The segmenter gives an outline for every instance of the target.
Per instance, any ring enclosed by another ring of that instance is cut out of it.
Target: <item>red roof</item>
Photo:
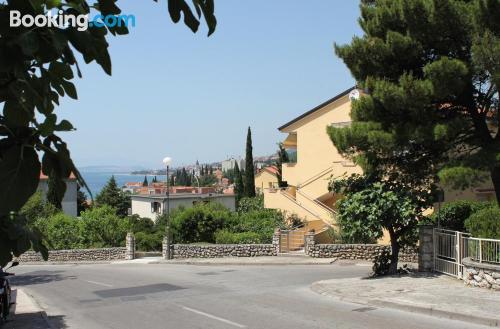
[[[39,179],[42,180],[47,180],[48,178],[47,174],[46,176],[41,170],[40,173]],[[72,180],[76,180],[76,176],[71,172],[71,173],[68,179]]]

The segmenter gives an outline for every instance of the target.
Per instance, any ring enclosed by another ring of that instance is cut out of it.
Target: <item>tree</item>
[[[61,203],[64,195],[60,195],[61,191],[62,190],[57,187],[57,180],[54,178],[49,177],[48,180],[47,185],[48,183],[46,198],[48,203],[52,204],[55,208],[60,209],[62,209],[62,205]]]
[[[234,171],[235,181],[234,186],[235,184],[234,191],[234,192],[236,196],[236,201],[239,202],[239,201],[243,196],[244,198],[244,193],[245,189],[243,183],[243,178],[240,170],[239,169],[238,163],[235,163]]]
[[[40,169],[56,181],[58,195],[64,195],[65,187],[64,180],[74,173],[79,183],[88,189],[83,178],[73,163],[67,144],[58,136],[58,132],[73,131],[73,126],[68,120],[59,120],[54,110],[62,96],[77,99],[77,91],[73,83],[74,71],[82,78],[75,51],[82,55],[86,64],[94,61],[100,65],[107,74],[111,75],[111,63],[106,36],[108,32],[115,36],[129,33],[124,23],[113,27],[105,27],[91,26],[86,30],[81,31],[76,27],[71,26],[64,29],[54,26],[39,28],[23,27],[3,29],[0,44],[1,52],[0,61],[2,69],[0,73],[0,102],[4,103],[2,114],[0,118],[0,217],[0,267],[4,265],[16,256],[31,248],[42,253],[43,258],[47,258],[48,252],[37,235],[27,229],[22,218],[16,214],[29,198],[35,192],[39,182]],[[75,5],[75,1],[39,1],[20,0],[4,2],[0,8],[0,24],[5,27],[9,27],[9,11],[18,10],[21,15],[44,15],[51,9],[63,10],[65,17],[90,14],[91,9],[105,16],[110,15],[123,22],[119,15],[121,11],[114,0],[100,0],[98,4],[89,4],[84,0]],[[168,8],[170,17],[175,24],[183,17],[183,21],[193,32],[197,31],[203,15],[208,27],[208,36],[214,32],[216,24],[213,0],[195,0],[190,7],[185,0],[168,0]]]
[[[412,190],[405,190],[390,184],[377,182],[371,183],[358,176],[357,178],[349,181],[337,186],[337,192],[341,192],[346,196],[338,204],[338,214],[337,219],[341,228],[342,240],[351,243],[372,243],[383,236],[383,228],[389,233],[391,244],[391,253],[388,267],[378,268],[378,274],[396,274],[399,252],[404,246],[414,245],[417,239],[416,232],[417,225],[425,206],[414,194]],[[360,189],[358,184],[363,184],[364,188]]]
[[[98,207],[101,206],[107,205],[116,209],[116,214],[120,216],[128,216],[128,210],[131,206],[131,201],[129,196],[128,196],[119,189],[116,183],[116,181],[113,174],[102,190],[98,193],[96,197],[95,202]]]
[[[44,199],[41,192],[37,191],[35,194],[34,193],[22,208],[21,207],[20,214],[26,218],[28,224],[32,226],[38,218],[48,218],[61,211],[45,200]]]
[[[354,38],[350,44],[342,46],[335,45],[336,54],[347,64],[358,85],[368,93],[353,103],[351,127],[328,129],[331,139],[340,152],[362,166],[367,175],[376,177],[380,180],[394,181],[406,189],[431,190],[437,181],[436,175],[440,169],[442,177],[450,178],[454,172],[462,181],[459,185],[466,187],[469,183],[463,181],[464,171],[488,171],[493,182],[497,198],[500,203],[500,135],[498,127],[498,87],[500,80],[500,2],[492,0],[461,1],[457,0],[363,0],[361,6],[360,24],[364,32],[363,36]]]
[[[146,187],[149,186],[149,182],[148,181],[147,176],[144,176],[144,180],[142,185],[144,186],[142,187]]]
[[[283,163],[287,163],[289,161],[288,154],[284,148],[282,143],[278,143],[278,150],[277,155],[276,166],[278,170],[277,176],[278,184],[279,187],[284,187],[284,183],[282,178],[283,176],[283,170],[282,172]]]
[[[102,205],[82,212],[81,217],[82,229],[84,233],[82,236],[82,241],[86,247],[93,248],[118,247],[125,245],[125,238],[129,228],[130,227],[128,218],[120,218],[117,214],[117,210],[108,205]]]
[[[252,146],[251,130],[249,126],[248,128],[246,146],[245,172],[245,197],[256,197],[255,184],[255,170],[253,161]]]
[[[87,196],[84,191],[81,190],[81,187],[78,183],[77,188],[77,215],[80,216],[81,212],[87,210],[89,207],[89,205],[87,201]]]

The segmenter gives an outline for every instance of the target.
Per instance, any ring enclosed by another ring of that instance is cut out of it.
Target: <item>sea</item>
[[[149,182],[151,182],[155,175],[137,175],[133,175],[129,173],[105,172],[90,172],[80,171],[94,197],[98,194],[112,176],[114,176],[118,186],[121,187],[128,182],[144,182],[144,176],[146,176]],[[165,180],[166,175],[156,175],[157,180],[161,181]],[[88,192],[84,190],[87,195],[88,197]]]

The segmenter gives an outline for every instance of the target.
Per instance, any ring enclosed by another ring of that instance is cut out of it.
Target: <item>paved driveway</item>
[[[97,264],[92,265],[60,265],[20,266],[15,271],[17,275],[12,281],[32,295],[47,312],[54,328],[114,328],[119,329],[134,328],[170,328],[174,329],[211,328],[302,328],[448,328],[481,328],[470,324],[382,308],[366,307],[352,303],[339,302],[311,291],[310,287],[313,282],[327,279],[365,276],[371,268],[364,266],[349,265],[215,266],[156,264]]]

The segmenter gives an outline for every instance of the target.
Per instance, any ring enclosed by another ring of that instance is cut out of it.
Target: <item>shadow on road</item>
[[[62,271],[35,271],[17,275],[10,278],[11,285],[24,286],[42,284],[69,279],[75,279],[71,276],[65,276],[61,275]]]

